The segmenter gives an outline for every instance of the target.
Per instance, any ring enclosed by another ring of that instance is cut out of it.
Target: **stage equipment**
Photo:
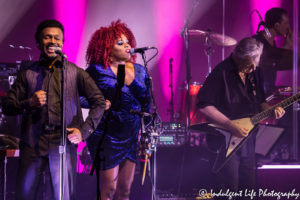
[[[256,153],[261,155],[266,156],[269,152],[278,139],[284,131],[285,129],[281,127],[272,126],[270,125],[266,125],[260,124],[259,127],[258,131],[256,135],[256,139],[255,150]]]
[[[3,182],[0,184],[3,184],[1,190],[2,188],[2,194],[3,200],[6,200],[7,198],[7,196],[11,196],[11,194],[7,194],[12,192],[8,192],[7,187],[8,186],[7,181],[8,181],[7,176],[7,170],[8,158],[20,157],[19,156],[19,149],[8,149],[4,147],[5,148],[0,148],[0,153],[1,161],[3,158],[3,171],[1,173],[3,177]],[[1,138],[2,140],[2,137],[6,137],[5,136],[1,136]],[[12,174],[17,174],[15,173],[9,173]],[[10,190],[8,191],[11,191],[11,187]]]
[[[172,147],[181,146],[187,143],[186,133],[186,129],[184,124],[183,123],[167,122],[163,122],[162,125],[162,129],[161,133],[158,137],[157,147]]]
[[[7,93],[14,82],[16,78],[20,65],[19,63],[0,63],[0,104],[1,104],[3,98],[7,95]],[[2,109],[1,105],[0,106],[0,133],[3,134],[13,136],[18,138],[20,136],[21,126],[20,127],[21,121],[21,117],[20,115],[14,116],[6,116],[2,113]]]

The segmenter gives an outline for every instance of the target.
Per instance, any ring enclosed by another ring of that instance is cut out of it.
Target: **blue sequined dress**
[[[131,110],[149,112],[150,110],[150,95],[148,86],[148,76],[143,66],[134,63],[135,78],[130,85],[124,85],[120,97],[116,102],[116,106],[112,111],[111,118],[108,124],[107,133],[106,133],[102,147],[103,151],[100,151],[100,158],[104,159],[100,164],[101,170],[110,169],[120,164],[124,159],[128,159],[136,163],[138,147],[138,135],[140,127],[140,119],[139,115],[130,113]],[[106,99],[111,101],[115,95],[115,85],[117,81],[117,77],[113,72],[110,67],[105,68],[101,65],[90,65],[86,70],[94,80],[102,92]],[[107,112],[106,112],[96,130],[87,140],[88,147],[93,158],[95,156],[97,145],[100,137],[103,133],[104,126],[104,122],[107,116]]]

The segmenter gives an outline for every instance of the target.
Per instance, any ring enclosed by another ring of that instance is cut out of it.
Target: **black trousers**
[[[50,182],[51,187],[52,199],[59,200],[60,184],[60,164],[59,145],[49,145],[48,154],[42,156],[38,154],[40,152],[26,144],[20,144],[20,156],[18,172],[17,179],[17,189],[16,194],[17,200],[37,200],[37,195],[43,172],[48,168],[50,172]],[[76,146],[69,144],[66,147],[66,156],[64,171],[65,180],[64,187],[64,200],[75,200],[76,178]]]

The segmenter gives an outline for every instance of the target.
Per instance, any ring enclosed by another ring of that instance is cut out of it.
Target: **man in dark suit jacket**
[[[94,130],[100,121],[104,111],[105,103],[104,97],[92,79],[86,72],[56,53],[62,48],[64,41],[64,29],[61,23],[55,20],[46,20],[41,22],[37,28],[35,37],[37,45],[41,52],[39,61],[33,64],[29,68],[20,71],[14,84],[3,101],[3,114],[10,115],[23,114],[20,148],[20,160],[18,172],[17,191],[17,199],[31,200],[36,198],[41,172],[49,167],[51,178],[51,182],[54,199],[58,200],[60,193],[60,150],[62,127],[62,108],[65,115],[65,124],[67,135],[65,154],[64,180],[64,200],[75,199],[76,150],[77,144],[88,137]],[[85,96],[89,103],[91,108],[87,119],[83,121],[79,98],[79,96]],[[64,108],[61,107],[61,90],[62,70],[64,73]]]

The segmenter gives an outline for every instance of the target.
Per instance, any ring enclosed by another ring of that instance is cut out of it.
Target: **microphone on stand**
[[[260,22],[258,28],[259,30],[259,28],[261,24],[263,26],[265,31],[268,38],[271,38],[272,36],[269,30],[266,26],[264,21],[263,21],[262,17],[257,9],[256,11],[255,9],[256,14],[257,13],[260,20]],[[256,31],[258,32],[258,30]]]
[[[136,53],[143,53],[148,50],[151,49],[156,49],[156,47],[149,47],[151,46],[147,47],[135,48],[131,48],[129,51],[130,54],[132,55]]]

